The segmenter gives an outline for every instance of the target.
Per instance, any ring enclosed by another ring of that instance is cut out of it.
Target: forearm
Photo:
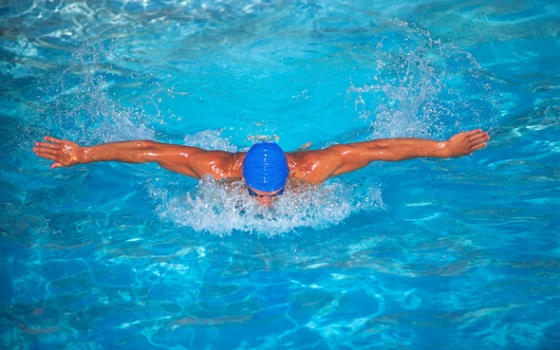
[[[446,140],[442,142],[433,140],[417,138],[395,138],[391,139],[382,139],[363,143],[364,151],[371,160],[394,161],[399,161],[416,158],[448,158],[454,155],[450,153],[449,144]]]
[[[439,141],[417,138],[402,138],[382,139],[366,142],[356,144],[355,153],[361,157],[363,162],[369,162],[377,160],[392,161],[397,161],[415,158],[451,158],[460,157],[472,154],[473,152],[486,147],[487,142],[490,138],[487,132],[486,133],[479,129],[460,133],[454,135],[446,141]]]
[[[106,143],[89,147],[80,147],[80,149],[77,153],[77,159],[78,163],[87,163],[105,161],[115,161],[131,163],[139,163],[155,161],[157,147],[159,143],[152,141],[137,140],[133,141],[127,141]]]

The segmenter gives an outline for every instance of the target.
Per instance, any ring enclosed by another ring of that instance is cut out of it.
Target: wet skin
[[[336,144],[320,150],[308,150],[285,153],[289,169],[289,179],[312,184],[319,184],[330,178],[363,168],[374,161],[385,161],[392,162],[418,158],[455,158],[470,155],[474,152],[486,147],[490,137],[487,132],[479,129],[455,134],[445,141],[440,141],[416,138],[393,138],[372,140],[347,144]],[[53,161],[51,168],[67,167],[82,164],[105,161],[117,161],[129,163],[142,163],[155,162],[165,169],[198,179],[210,174],[215,180],[242,178],[242,168],[245,152],[230,152],[201,149],[197,147],[162,143],[149,140],[139,140],[112,142],[91,146],[81,146],[71,141],[46,136],[43,142],[37,142],[33,150],[38,156]],[[257,194],[256,198],[263,206],[272,204],[279,191],[271,192],[264,192],[248,188]]]

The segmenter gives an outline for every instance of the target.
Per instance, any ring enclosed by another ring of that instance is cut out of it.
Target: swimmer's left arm
[[[356,143],[335,145],[320,151],[311,151],[307,156],[304,151],[300,158],[307,158],[309,172],[302,171],[302,178],[313,183],[319,183],[329,178],[360,169],[375,161],[399,161],[417,158],[450,158],[461,157],[486,147],[489,138],[488,133],[479,129],[466,132],[459,133],[442,142],[433,140],[417,138],[395,138],[381,139]]]
[[[417,158],[455,158],[473,154],[473,152],[486,147],[489,136],[487,132],[486,133],[479,129],[460,133],[453,136],[446,141],[439,141],[417,138],[398,138],[382,139],[351,144],[345,149],[336,151],[340,162],[338,169],[334,172],[332,176],[359,169],[367,165],[373,161],[399,161]]]
[[[399,161],[416,158],[455,158],[470,155],[475,151],[486,147],[489,137],[487,133],[479,129],[471,131],[459,133],[444,141],[439,141],[417,138],[399,138],[383,139],[355,144],[362,148],[363,156],[368,157],[372,157],[372,160],[393,161]]]

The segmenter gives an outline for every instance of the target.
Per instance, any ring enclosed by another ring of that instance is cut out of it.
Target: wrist
[[[75,155],[76,153],[75,159],[77,164],[88,163],[92,161],[91,158],[91,147],[79,147],[76,151]]]
[[[443,142],[438,142],[437,149],[436,153],[438,158],[450,158],[451,156],[450,144],[449,141],[441,141]]]

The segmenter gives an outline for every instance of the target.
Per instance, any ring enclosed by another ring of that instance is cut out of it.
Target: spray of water
[[[176,195],[169,200],[161,201],[157,208],[159,214],[162,219],[171,221],[179,226],[187,226],[197,231],[207,232],[222,235],[238,231],[261,234],[272,236],[305,227],[316,229],[323,229],[337,224],[358,210],[369,210],[373,207],[382,204],[379,190],[369,202],[364,201],[361,206],[356,206],[352,191],[352,187],[340,182],[336,182],[320,186],[300,185],[296,187],[288,186],[283,195],[277,197],[274,203],[270,206],[263,206],[248,194],[243,182],[217,182],[209,177],[205,177],[198,184],[184,195]],[[152,195],[159,196],[156,191]]]
[[[347,91],[361,117],[371,121],[373,129],[372,138],[405,136],[436,137],[445,133],[447,126],[462,128],[461,114],[455,111],[475,110],[470,97],[460,97],[455,86],[468,80],[475,83],[481,79],[477,72],[479,67],[470,55],[431,38],[430,34],[417,28],[412,28],[403,21],[392,26],[397,34],[379,33],[377,48],[371,57],[378,67],[370,83],[350,86]],[[256,200],[249,196],[242,182],[217,182],[210,178],[204,178],[193,188],[184,188],[177,184],[153,181],[147,186],[161,219],[196,230],[219,234],[230,234],[235,231],[274,235],[304,227],[322,229],[339,223],[358,211],[370,211],[383,206],[381,184],[369,183],[364,186],[357,186],[338,180],[318,186],[305,185],[291,186],[269,207],[260,206]],[[73,52],[72,61],[56,85],[60,87],[50,102],[51,108],[47,113],[56,116],[54,121],[58,129],[78,133],[70,138],[88,142],[103,142],[135,138],[153,139],[154,133],[143,110],[112,100],[111,87],[119,73],[112,64],[114,55],[109,44],[94,43]],[[221,131],[207,130],[184,138],[185,144],[234,152],[239,150],[221,135]]]
[[[86,143],[103,142],[131,139],[154,139],[154,130],[149,126],[148,117],[141,108],[134,106],[126,106],[111,98],[111,87],[116,79],[121,79],[119,71],[111,64],[114,54],[110,45],[98,42],[94,42],[78,49],[72,54],[72,60],[64,71],[44,92],[48,99],[44,112],[45,118],[53,128],[57,128],[71,134],[63,136]]]
[[[376,50],[372,54],[372,59],[377,68],[370,83],[362,85],[351,84],[346,93],[362,119],[371,120],[373,131],[372,138],[410,136],[433,138],[451,134],[459,130],[475,127],[488,128],[497,113],[492,89],[487,82],[481,67],[471,54],[449,43],[433,39],[429,32],[404,21],[394,21],[391,26],[395,32],[378,34]],[[474,121],[473,125],[465,125],[465,119]]]

